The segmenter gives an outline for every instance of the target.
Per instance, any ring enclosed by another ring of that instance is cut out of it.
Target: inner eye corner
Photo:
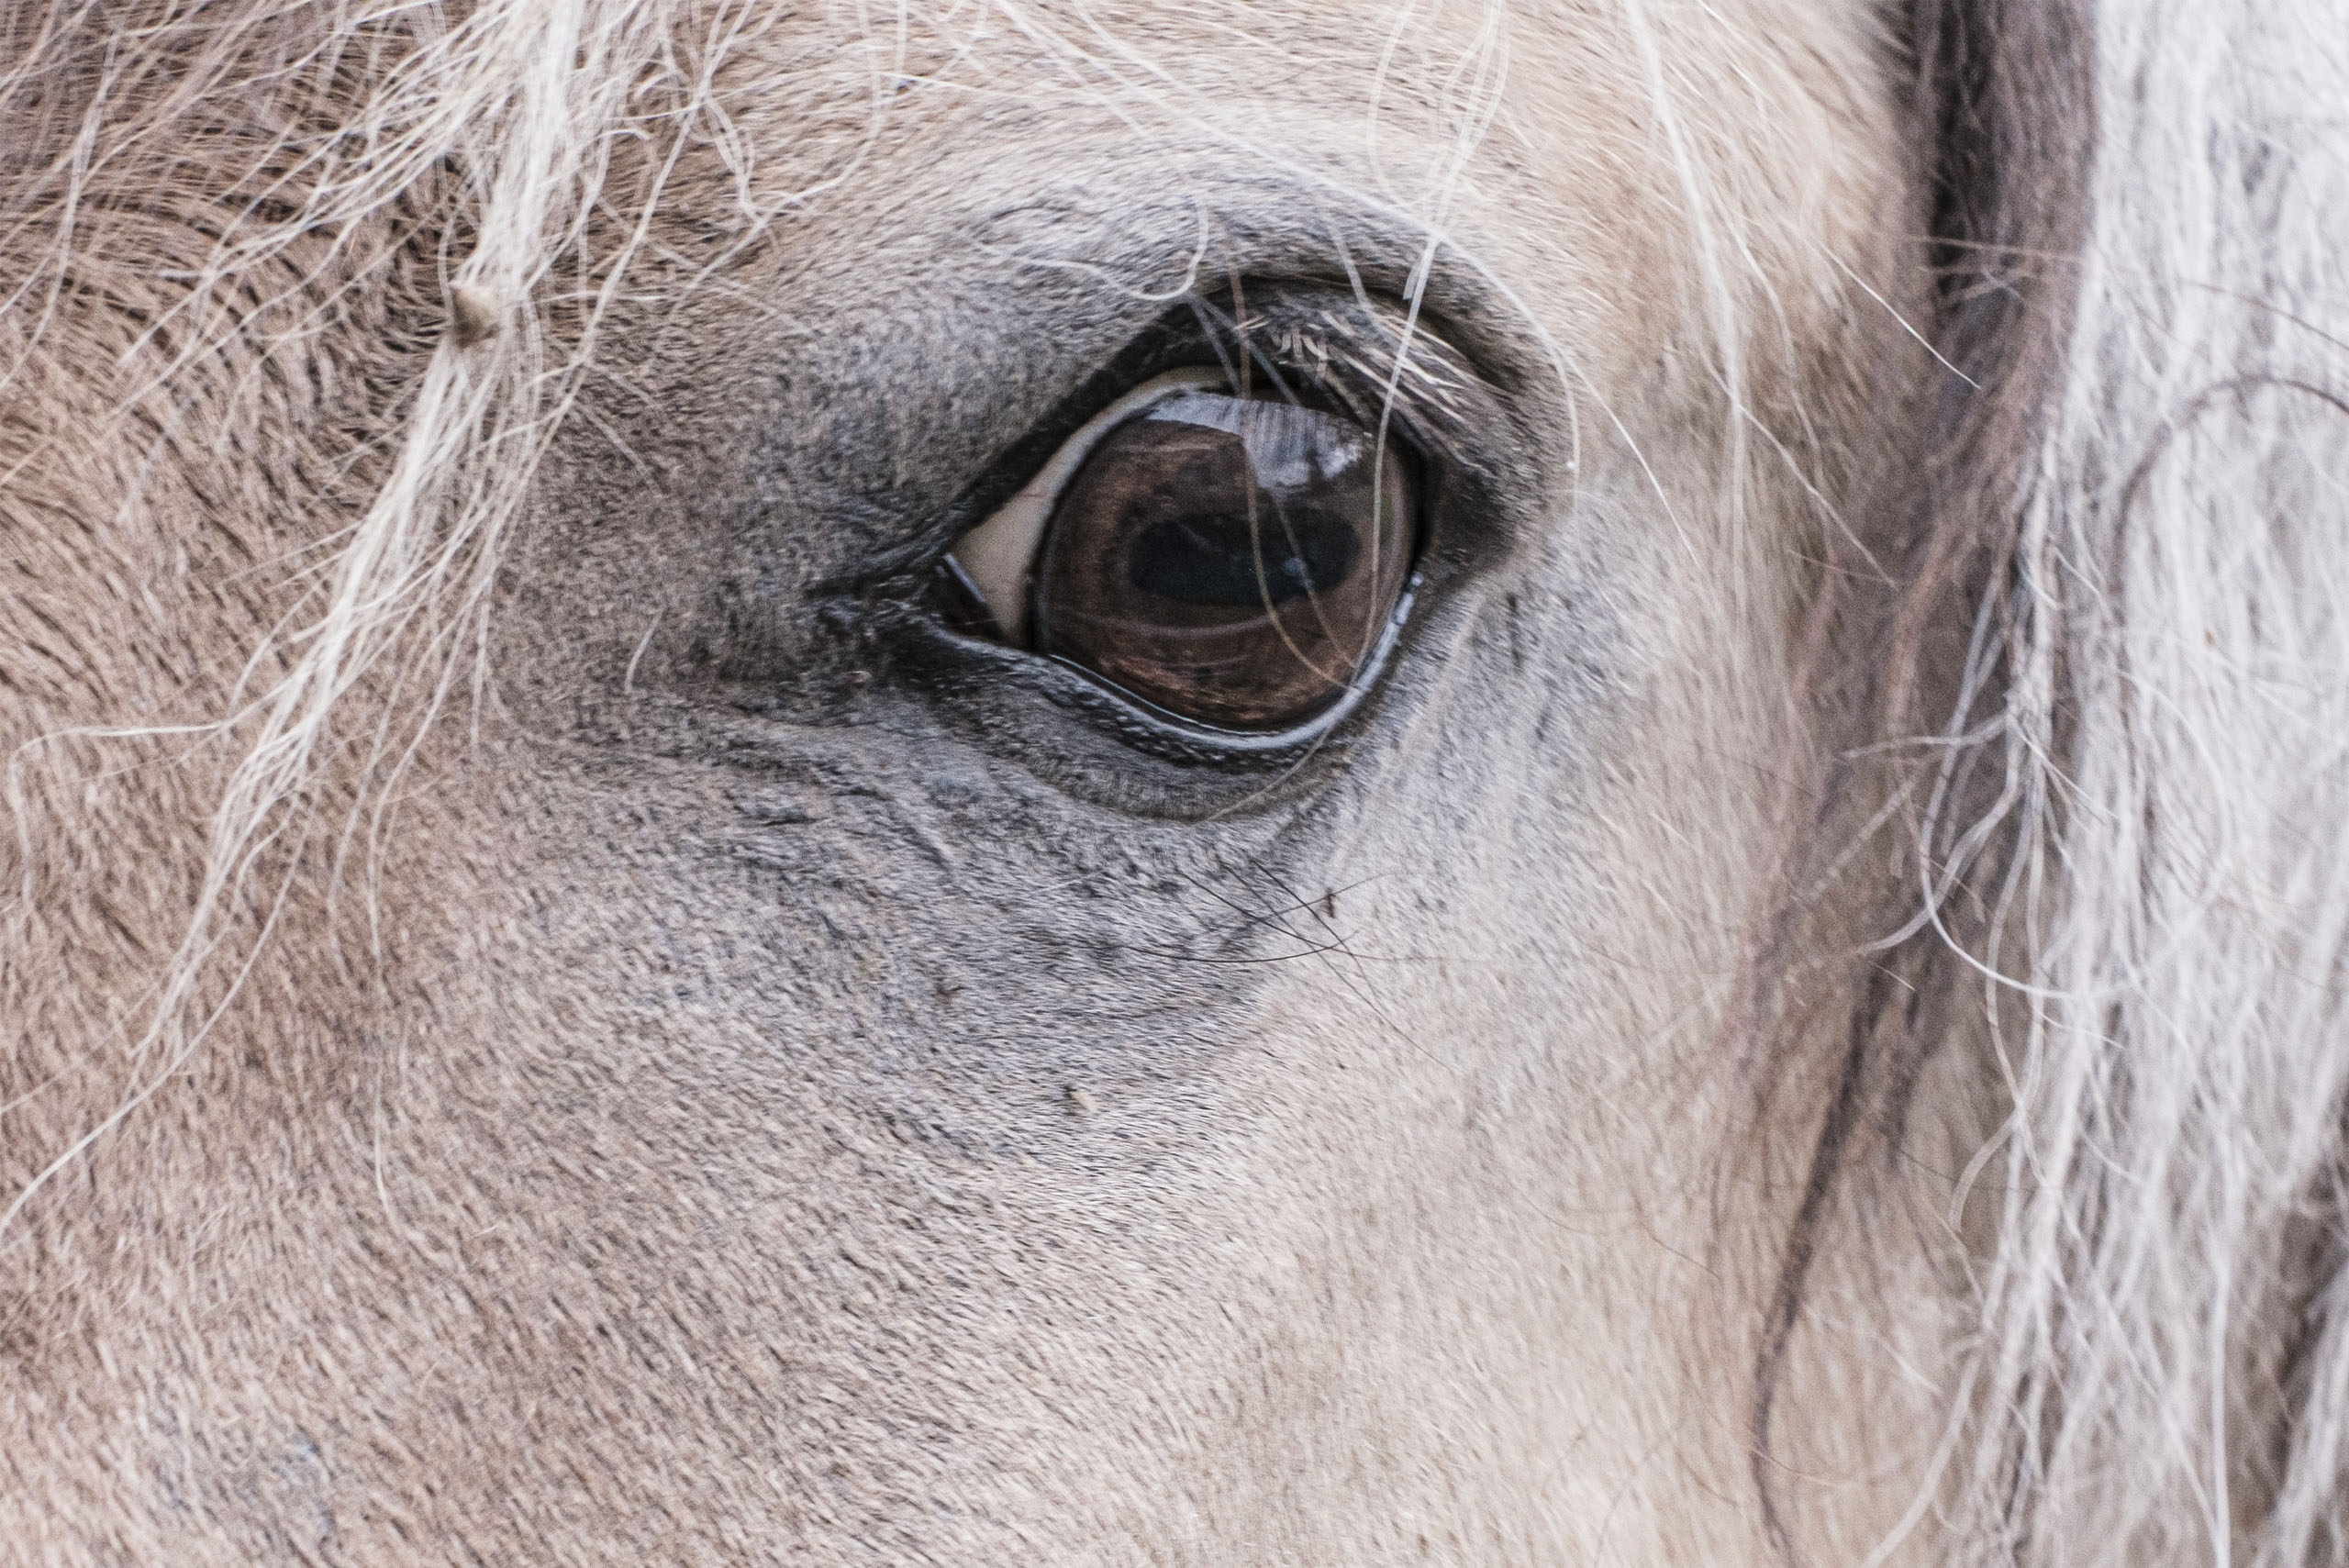
[[[1129,389],[1076,428],[1008,500],[955,541],[938,568],[942,618],[952,629],[1074,667],[1142,711],[1232,737],[1264,738],[1315,724],[1375,675],[1414,579],[1423,506],[1419,456],[1400,432],[1366,420],[1308,370],[1240,389],[1221,367],[1194,366],[1157,374]]]

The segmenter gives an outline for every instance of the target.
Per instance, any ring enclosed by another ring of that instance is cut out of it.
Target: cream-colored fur
[[[484,4],[103,14],[29,6],[0,26],[0,733],[11,833],[0,982],[0,1558],[28,1562],[1742,1562],[2330,1559],[2343,1414],[2331,920],[2327,694],[2336,479],[2321,445],[2335,265],[2298,186],[2234,208],[2229,162],[2169,220],[2129,157],[2193,158],[2196,136],[2266,90],[2247,76],[2129,95],[2277,17],[2107,19],[2096,38],[2095,228],[2032,286],[2057,372],[1975,395],[2033,412],[2007,576],[1951,579],[1963,616],[1995,583],[2030,599],[1984,679],[2006,722],[1961,710],[1930,760],[2009,746],[2028,809],[1901,784],[1851,856],[1831,777],[1878,742],[1837,705],[1887,580],[1880,497],[1930,485],[1958,292],[1936,287],[1934,124],[1905,12],[1836,1],[854,6]],[[1486,475],[1475,561],[1430,594],[1378,703],[1340,748],[1244,785],[1122,748],[1050,703],[898,662],[843,580],[941,515],[978,473],[1175,300],[1353,301],[1450,342],[1490,384],[1490,417],[1453,458]],[[2024,984],[1877,1032],[1933,1040],[1863,1159],[1831,1162],[1880,940],[1924,904],[1938,944]],[[2310,193],[2330,188],[2312,32],[2271,101]],[[1918,888],[1919,866],[2025,867],[2026,905]],[[2303,386],[2203,407],[2204,384],[2289,367]],[[2123,1056],[2108,1018],[2143,1015],[2169,1049]],[[1927,638],[1920,691],[1964,684]]]

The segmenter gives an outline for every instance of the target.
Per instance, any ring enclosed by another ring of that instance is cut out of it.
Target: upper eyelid
[[[1077,430],[1154,374],[1212,365],[1208,332],[1244,333],[1258,356],[1307,375],[1358,417],[1375,428],[1393,364],[1382,347],[1401,341],[1408,314],[1399,300],[1351,291],[1344,282],[1289,276],[1245,279],[1244,328],[1218,298],[1195,298],[1159,314],[1053,406],[1041,412],[924,528],[871,555],[859,568],[818,584],[819,594],[861,595],[887,582],[922,592],[945,554],[1045,470]],[[1463,352],[1431,311],[1420,314],[1409,333],[1411,350],[1388,421],[1388,431],[1442,471],[1493,478],[1508,468],[1518,443],[1508,364],[1497,380],[1486,373],[1483,357]]]
[[[1025,645],[1029,614],[1028,585],[1060,493],[1096,444],[1111,431],[1184,386],[1223,385],[1245,390],[1260,371],[1267,390],[1285,397],[1333,392],[1364,428],[1390,427],[1386,433],[1441,459],[1457,456],[1466,412],[1460,396],[1481,381],[1463,356],[1423,323],[1377,301],[1358,296],[1341,310],[1327,299],[1308,300],[1301,290],[1275,286],[1264,316],[1244,306],[1229,312],[1205,297],[1188,301],[1203,347],[1214,350],[1219,364],[1166,371],[1132,385],[1067,434],[1019,486],[948,542],[952,557],[1012,646]]]
[[[1293,285],[1275,288],[1267,315],[1245,308],[1236,318],[1202,300],[1193,306],[1204,317],[1212,312],[1222,318],[1211,326],[1203,320],[1203,336],[1228,335],[1238,339],[1244,361],[1266,368],[1280,386],[1283,368],[1322,384],[1315,389],[1353,393],[1365,406],[1351,410],[1360,417],[1376,417],[1391,391],[1393,409],[1424,435],[1442,435],[1446,446],[1466,433],[1467,404],[1479,390],[1488,397],[1495,390],[1471,361],[1424,317],[1374,296],[1358,296],[1341,310],[1326,300],[1307,303],[1299,297],[1305,291]]]

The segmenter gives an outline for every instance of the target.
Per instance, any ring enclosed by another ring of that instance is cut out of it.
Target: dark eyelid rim
[[[1386,433],[1416,459],[1423,499],[1414,566],[1374,646],[1338,700],[1297,725],[1278,731],[1229,731],[1156,706],[1075,663],[1015,648],[948,626],[934,607],[939,567],[955,543],[1030,481],[1083,425],[1141,383],[1176,369],[1217,365],[1208,354],[1218,310],[1229,325],[1232,315],[1218,296],[1186,298],[1155,318],[999,455],[934,521],[836,587],[865,606],[859,617],[890,637],[941,696],[973,681],[1026,690],[1127,746],[1188,770],[1286,773],[1317,755],[1335,758],[1348,747],[1353,722],[1376,701],[1430,597],[1457,575],[1507,553],[1524,521],[1507,498],[1529,459],[1515,397],[1482,361],[1461,350],[1432,310],[1411,317],[1400,301],[1372,295],[1368,308],[1346,284],[1283,279],[1244,282],[1252,354],[1268,373],[1289,369],[1314,394],[1331,396],[1359,419],[1373,418],[1386,382],[1364,367],[1322,376],[1265,355],[1255,328],[1282,325],[1369,328],[1394,343],[1408,318],[1416,354],[1434,360],[1463,404],[1440,422],[1412,395],[1395,398]]]
[[[883,613],[898,623],[912,666],[936,679],[942,695],[974,683],[1020,686],[1136,750],[1177,765],[1230,772],[1286,769],[1319,753],[1335,758],[1346,744],[1342,730],[1375,697],[1413,620],[1416,600],[1428,590],[1422,573],[1412,572],[1375,644],[1344,693],[1327,708],[1297,725],[1279,731],[1229,731],[1162,708],[1105,682],[1098,674],[1073,662],[963,637],[908,606]]]
[[[1157,317],[995,458],[976,480],[910,539],[872,557],[852,574],[818,585],[820,594],[863,595],[894,583],[917,594],[953,543],[993,514],[1032,479],[1079,428],[1133,387],[1157,375],[1189,367],[1221,368],[1228,377],[1237,368],[1222,340],[1234,329],[1229,296],[1188,296]],[[1402,302],[1372,298],[1373,309],[1391,318],[1383,323],[1351,296],[1327,286],[1283,280],[1257,284],[1246,310],[1253,328],[1267,309],[1292,316],[1341,314],[1367,325],[1386,326],[1404,319]],[[1490,481],[1497,464],[1476,437],[1428,428],[1407,398],[1397,398],[1389,431],[1424,462]],[[1423,307],[1415,323],[1415,340],[1431,344],[1486,402],[1505,404],[1506,393],[1444,333],[1442,321]],[[1251,338],[1252,366],[1286,389],[1283,373],[1297,376],[1303,367],[1285,366]],[[1505,421],[1481,423],[1490,436],[1505,439]]]
[[[1104,691],[1124,707],[1134,710],[1159,730],[1170,731],[1228,758],[1258,757],[1283,760],[1312,748],[1346,722],[1378,684],[1408,625],[1422,582],[1421,574],[1415,569],[1406,576],[1401,591],[1376,639],[1341,694],[1327,706],[1297,723],[1275,731],[1233,730],[1209,725],[1155,705],[1110,683],[1081,664],[1052,655],[1040,656]]]

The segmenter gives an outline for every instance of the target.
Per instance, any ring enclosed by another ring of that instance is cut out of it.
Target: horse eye
[[[1085,668],[1134,698],[1217,728],[1266,732],[1293,727],[1331,706],[1353,685],[1380,642],[1407,583],[1418,529],[1418,491],[1408,454],[1342,412],[1276,398],[1235,396],[1189,377],[1143,389],[1080,433],[1039,479],[1053,481],[1049,493],[1025,493],[958,545],[955,561],[1008,639]],[[1030,539],[1015,573],[1005,554]]]

